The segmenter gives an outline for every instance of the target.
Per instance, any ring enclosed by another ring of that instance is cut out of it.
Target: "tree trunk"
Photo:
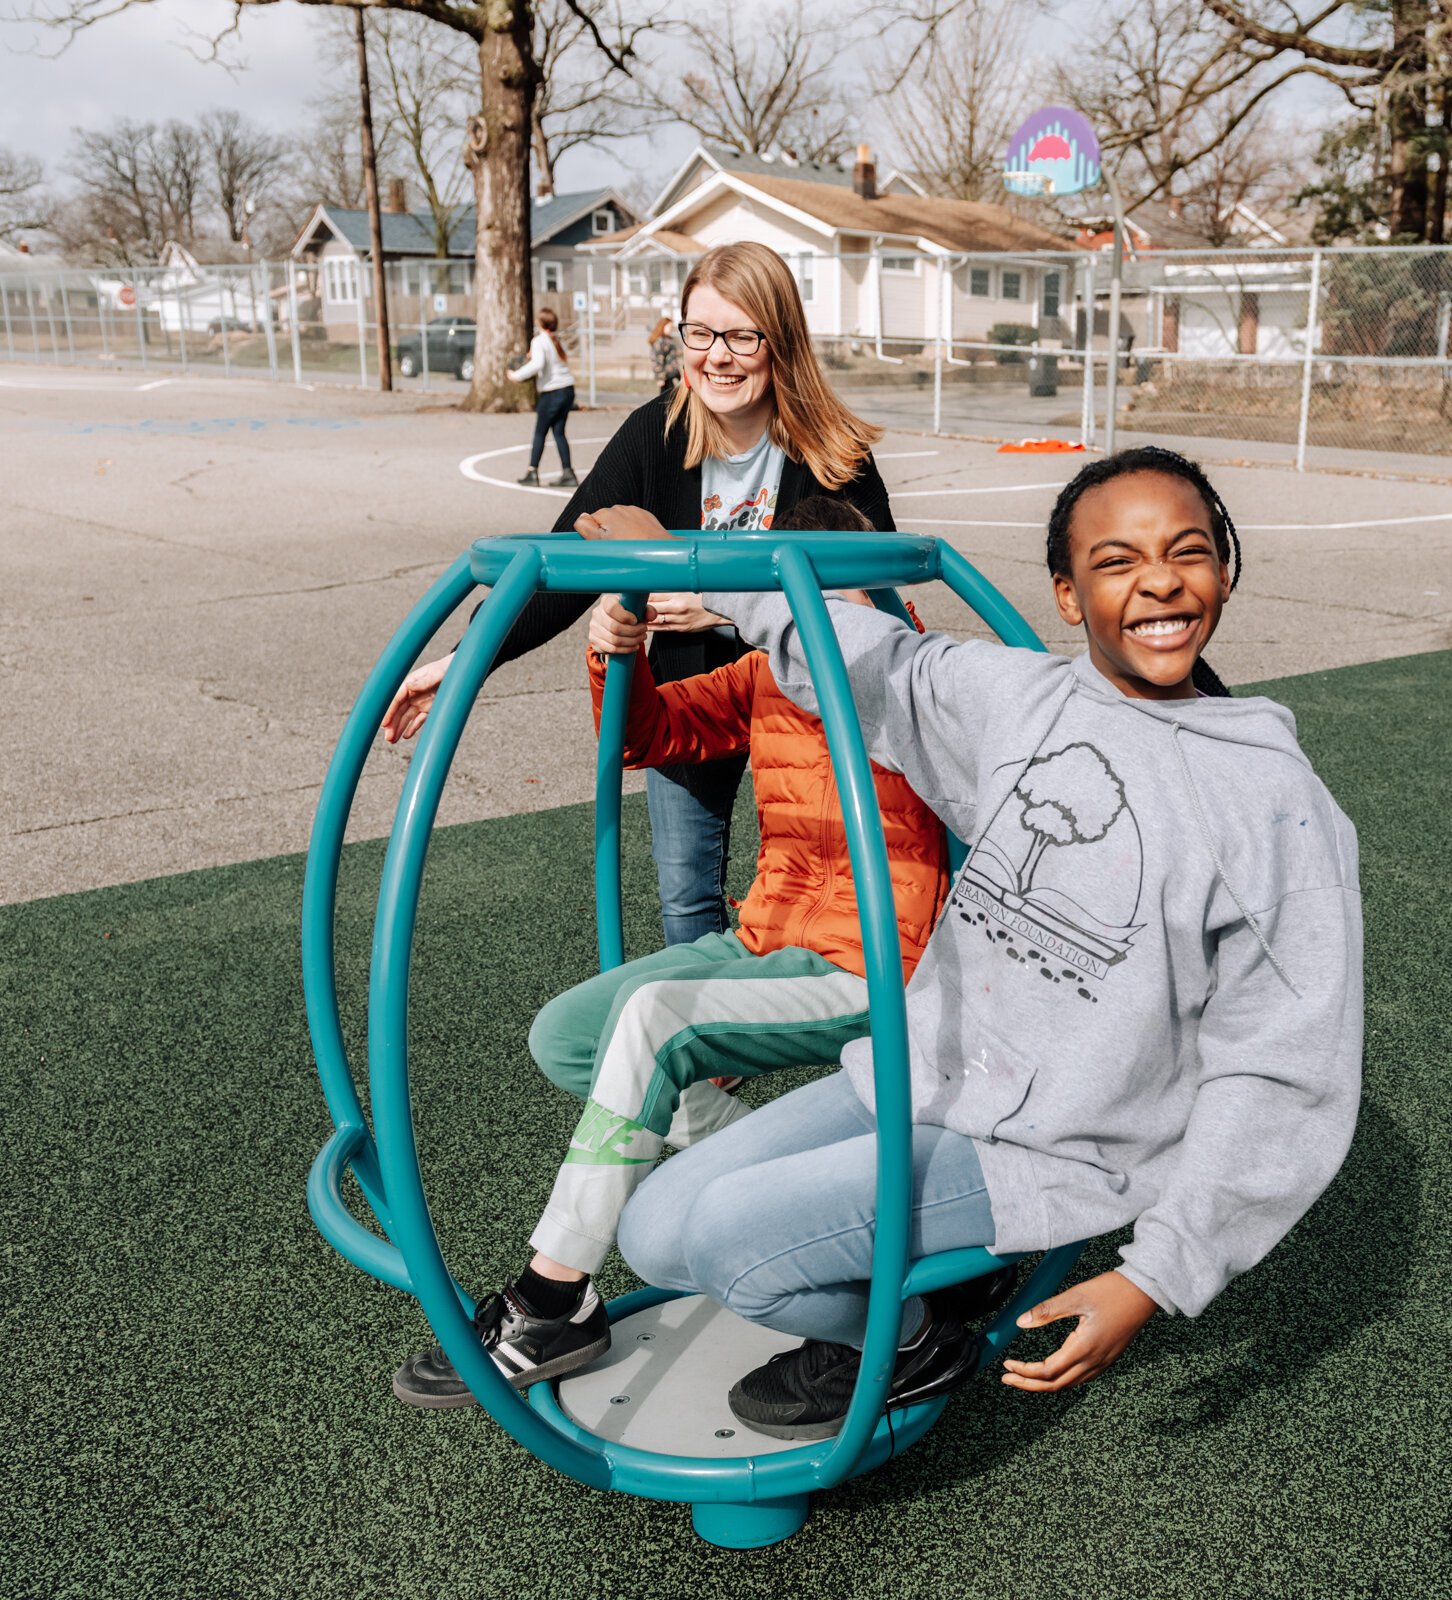
[[[1389,171],[1391,187],[1388,227],[1393,238],[1406,235],[1425,239],[1428,222],[1428,179],[1425,144],[1426,73],[1428,64],[1427,37],[1430,15],[1428,0],[1391,0],[1393,42],[1400,60],[1386,82],[1386,114],[1389,138]]]
[[[530,246],[529,148],[536,72],[531,43],[532,17],[528,0],[494,0],[481,9],[484,31],[480,44],[482,111],[470,120],[464,158],[473,173],[476,210],[476,256],[475,275],[476,329],[474,374],[465,409],[494,412],[530,409],[534,386],[512,383],[506,375],[510,359],[528,346],[532,317]]]
[[[554,195],[553,165],[549,145],[541,118],[536,109],[532,114],[532,147],[536,178],[536,191],[539,197],[546,198]]]
[[[360,150],[365,183],[369,221],[376,322],[376,344],[381,392],[390,392],[393,386],[385,268],[382,243],[380,205],[378,192],[364,15],[360,8],[354,14],[360,97]]]

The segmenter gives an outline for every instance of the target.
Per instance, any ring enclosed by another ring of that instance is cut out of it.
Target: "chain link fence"
[[[1339,459],[1390,464],[1452,458],[1452,247],[1146,253],[1124,263],[1115,437],[1166,436],[1195,449],[1217,439],[1258,457],[1311,465]],[[838,391],[858,412],[886,426],[998,439],[1032,436],[1102,444],[1110,354],[1109,261],[1102,253],[939,254],[882,248],[861,253],[786,254],[801,288],[819,357]],[[0,359],[309,382],[377,385],[371,271],[348,251],[308,261],[244,266],[42,270],[37,262],[0,269]],[[557,308],[583,403],[637,403],[656,389],[647,334],[663,315],[674,322],[689,258],[640,255],[569,264],[537,263],[536,302]],[[465,260],[391,261],[385,271],[396,375],[401,385],[457,392],[473,376],[472,262]]]

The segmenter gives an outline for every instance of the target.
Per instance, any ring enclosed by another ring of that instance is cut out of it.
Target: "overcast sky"
[[[233,74],[196,59],[200,35],[225,27],[233,9],[225,0],[158,0],[132,8],[89,29],[58,55],[60,35],[27,23],[0,22],[0,146],[42,158],[52,176],[59,177],[74,126],[99,127],[119,117],[141,120],[189,119],[210,108],[234,108],[271,131],[291,130],[306,121],[306,104],[316,93],[322,33],[339,25],[339,12],[297,4],[272,5],[244,12],[239,46],[231,50],[247,67]],[[664,181],[695,145],[693,136],[683,129],[601,150],[580,149],[566,155],[556,179],[562,188],[589,188],[614,182],[623,162],[643,166],[646,176]],[[11,0],[2,11],[11,14],[25,8],[26,0]]]
[[[60,180],[73,127],[98,128],[121,116],[139,120],[189,119],[209,108],[234,108],[273,132],[292,131],[306,122],[306,104],[316,91],[323,31],[340,26],[338,11],[286,2],[244,11],[240,39],[230,50],[246,67],[234,74],[195,58],[202,39],[226,26],[233,12],[226,0],[148,0],[90,28],[61,51],[61,35],[26,22],[0,22],[0,146],[41,157],[51,178]],[[694,146],[695,137],[683,128],[567,154],[556,177],[561,189],[586,189],[619,181],[623,169],[656,184],[664,182]],[[1065,39],[1077,36],[1088,46],[1104,0],[1056,0],[1033,23],[1034,43],[1045,53],[1063,51]],[[1303,122],[1313,103],[1312,122],[1328,117],[1323,96],[1291,95]],[[0,17],[29,9],[31,0],[0,0]]]

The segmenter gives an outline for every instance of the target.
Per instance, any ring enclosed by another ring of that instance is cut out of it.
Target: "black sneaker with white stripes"
[[[578,1306],[558,1318],[538,1318],[525,1305],[511,1281],[501,1292],[480,1303],[474,1317],[474,1328],[499,1369],[517,1389],[525,1389],[534,1383],[557,1378],[589,1364],[609,1349],[611,1340],[607,1311],[588,1279]],[[393,1377],[393,1394],[403,1402],[420,1408],[441,1409],[465,1407],[478,1403],[439,1345],[404,1362]]]

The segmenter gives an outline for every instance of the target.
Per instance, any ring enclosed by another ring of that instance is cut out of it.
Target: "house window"
[[[646,285],[647,293],[653,297],[661,295],[663,291],[664,279],[664,264],[658,260],[647,263],[646,270]]]
[[[882,270],[886,272],[911,274],[916,272],[917,266],[917,258],[911,255],[885,255],[881,258]]]
[[[814,269],[814,258],[807,253],[792,259],[792,266],[798,285],[803,304],[812,304],[815,298]]]
[[[969,289],[970,295],[977,297],[991,297],[991,284],[989,268],[970,268]]]
[[[359,284],[357,259],[350,257],[327,257],[324,263],[325,298],[331,303],[354,303],[358,300]]]
[[[560,293],[563,289],[563,263],[556,260],[546,260],[541,263],[540,274],[540,286],[543,293]]]
[[[593,211],[591,222],[591,230],[593,235],[603,235],[614,231],[615,223],[615,217],[613,211],[607,207]]]
[[[1057,317],[1060,311],[1061,301],[1061,275],[1055,271],[1045,273],[1043,279],[1041,305],[1042,314],[1047,317]]]
[[[467,295],[471,288],[471,265],[467,262],[450,262],[447,267],[446,280],[447,286],[445,292],[454,295]]]
[[[1020,271],[1004,269],[1001,274],[1000,285],[1001,283],[1000,297],[1005,300],[1022,300],[1023,275]]]

